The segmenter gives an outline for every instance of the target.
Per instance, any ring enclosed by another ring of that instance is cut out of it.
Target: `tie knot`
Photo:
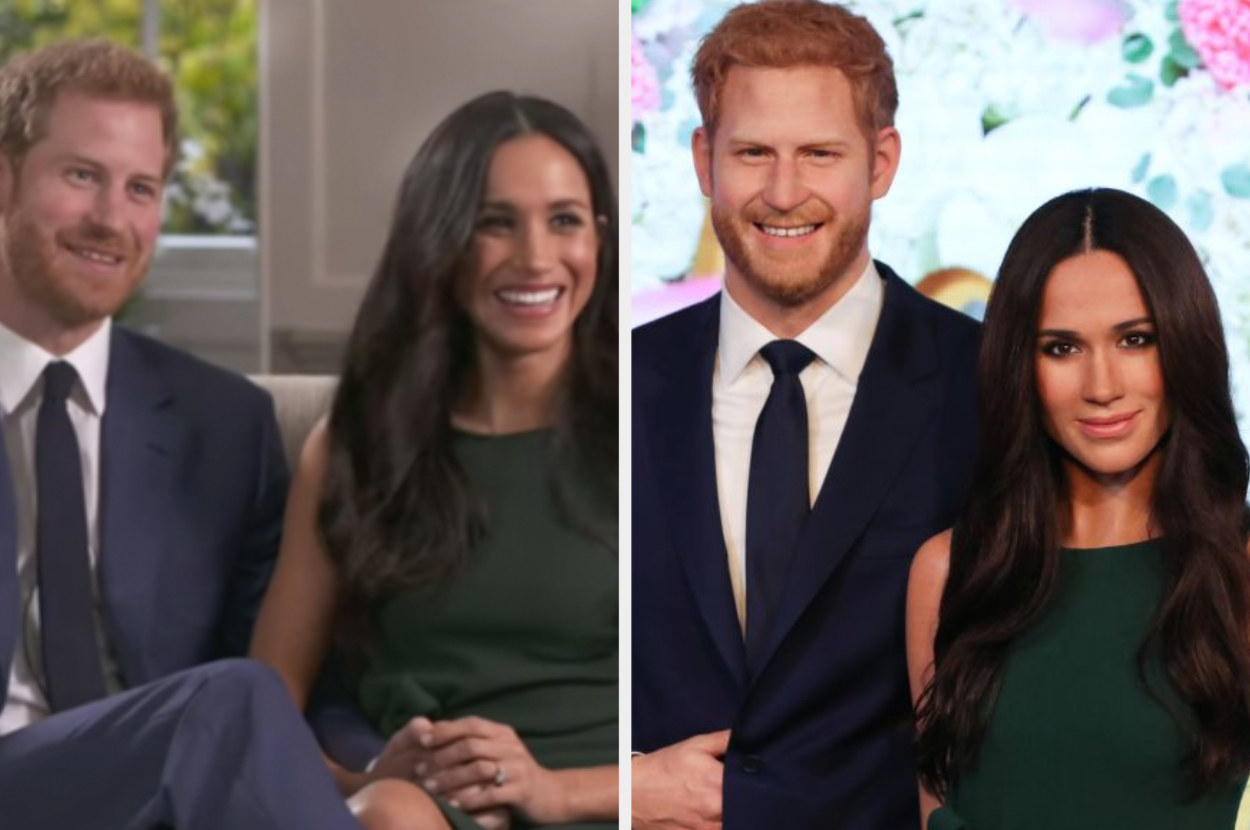
[[[63,403],[68,397],[75,381],[78,377],[76,371],[72,365],[65,361],[55,361],[47,365],[44,371],[44,399]]]
[[[775,340],[764,346],[760,351],[761,356],[765,359],[770,366],[775,376],[788,375],[796,375],[809,365],[816,356],[812,351],[795,340]]]

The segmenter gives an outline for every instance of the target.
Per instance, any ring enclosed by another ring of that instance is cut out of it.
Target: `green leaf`
[[[1137,32],[1126,36],[1122,43],[1122,54],[1126,61],[1133,63],[1140,63],[1144,61],[1152,54],[1154,47],[1152,40],[1145,34]]]
[[[1010,121],[1010,116],[1006,114],[994,104],[989,104],[982,113],[981,120],[983,135],[987,135],[994,130]]]
[[[1221,173],[1221,182],[1227,194],[1235,198],[1250,199],[1250,165],[1244,162],[1226,167]]]
[[[1214,210],[1211,193],[1204,189],[1199,189],[1187,199],[1187,206],[1190,216],[1190,225],[1192,229],[1199,232],[1208,230],[1214,222]]]
[[[1148,199],[1160,209],[1166,211],[1171,209],[1176,203],[1178,195],[1178,188],[1175,178],[1169,174],[1165,174],[1154,177],[1148,182],[1146,191]]]
[[[1131,175],[1131,181],[1135,184],[1142,182],[1147,174],[1152,158],[1152,154],[1147,151],[1139,160],[1132,170]]]
[[[1171,88],[1179,78],[1188,75],[1189,70],[1176,62],[1170,53],[1162,59],[1160,66],[1160,77],[1161,81],[1165,87]]]
[[[1154,85],[1152,81],[1140,75],[1129,73],[1125,83],[1109,91],[1107,97],[1108,102],[1114,106],[1126,109],[1145,105],[1150,101],[1153,94]]]
[[[1201,57],[1198,53],[1187,41],[1182,30],[1178,28],[1169,37],[1169,57],[1179,65],[1187,69],[1195,69],[1202,65]]]
[[[1175,23],[1179,21],[1179,0],[1171,0],[1165,5],[1164,12],[1164,16],[1167,21]]]
[[[640,123],[634,123],[631,135],[631,146],[633,151],[641,154],[645,154],[646,148],[646,131],[644,126]]]

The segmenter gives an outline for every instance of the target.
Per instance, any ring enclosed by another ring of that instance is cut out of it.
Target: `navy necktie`
[[[65,404],[78,374],[70,364],[62,361],[49,364],[45,370],[43,398],[37,417],[35,456],[37,503],[36,539],[43,662],[49,704],[54,713],[103,697],[106,693],[95,628],[85,502],[79,447]]]
[[[808,461],[807,405],[799,374],[816,356],[797,341],[779,340],[767,344],[760,353],[775,374],[767,400],[756,423],[751,454],[748,488],[746,534],[747,613],[746,644],[748,667],[752,674],[761,669],[770,626],[774,621],[791,559],[810,508]]]

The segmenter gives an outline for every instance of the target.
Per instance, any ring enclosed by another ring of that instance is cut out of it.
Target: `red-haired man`
[[[271,400],[251,382],[110,322],[145,277],[159,235],[164,184],[176,158],[177,116],[170,80],[142,56],[105,40],[63,42],[19,56],[0,68],[0,822],[6,830],[110,830],[175,826],[180,830],[270,830],[359,827],[342,803],[301,715],[275,672],[243,656],[276,553],[288,481]]]
[[[691,72],[704,123],[693,137],[694,165],[727,260],[722,294],[637,330],[633,342],[633,733],[633,827],[904,830],[919,824],[904,643],[904,600],[911,555],[927,537],[950,525],[969,480],[976,440],[973,377],[977,324],[920,296],[867,251],[871,203],[889,192],[902,150],[893,121],[897,100],[892,64],[880,37],[865,20],[838,6],[807,0],[767,0],[733,9],[702,43]]]

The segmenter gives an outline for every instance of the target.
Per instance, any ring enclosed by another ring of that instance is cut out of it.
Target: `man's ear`
[[[712,137],[707,128],[701,126],[692,133],[692,154],[696,172],[703,195],[710,198],[712,194]]]
[[[883,197],[889,190],[899,167],[901,156],[901,138],[895,127],[884,127],[878,133],[872,147],[871,194],[874,200]]]

